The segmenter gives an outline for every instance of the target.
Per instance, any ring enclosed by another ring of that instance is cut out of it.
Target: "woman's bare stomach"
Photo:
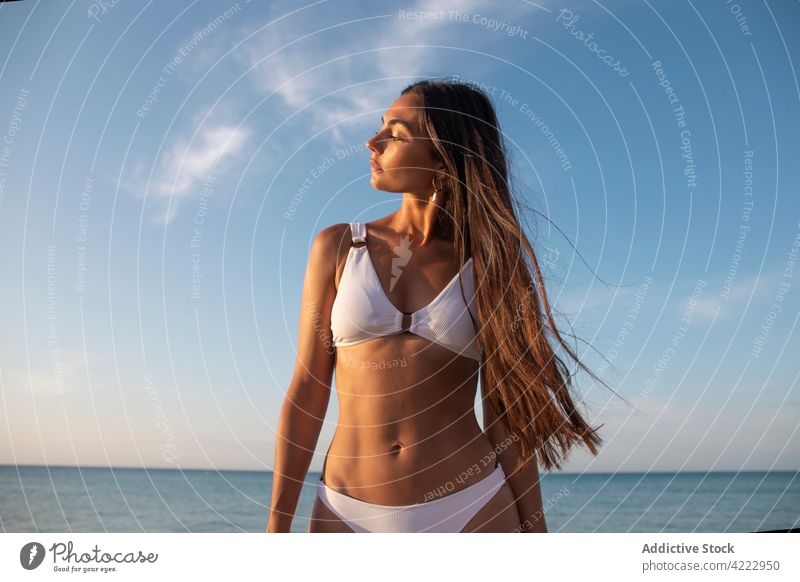
[[[339,403],[339,422],[324,463],[323,478],[327,486],[357,499],[381,505],[408,505],[430,501],[463,489],[488,476],[496,466],[492,444],[478,423],[474,407],[477,385],[477,363],[412,334],[402,334],[337,349],[336,386]]]

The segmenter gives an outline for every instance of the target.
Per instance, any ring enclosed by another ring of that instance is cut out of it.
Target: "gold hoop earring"
[[[432,178],[432,183],[434,190],[433,194],[430,201],[432,202],[436,201],[439,190],[435,183],[435,178]]]

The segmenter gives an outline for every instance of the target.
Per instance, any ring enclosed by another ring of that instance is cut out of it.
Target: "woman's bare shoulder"
[[[347,223],[338,223],[327,227],[318,232],[314,241],[314,246],[317,247],[317,251],[324,259],[335,261],[340,254],[341,249],[347,249],[351,240],[350,231],[350,225]]]
[[[327,227],[318,232],[313,241],[309,259],[308,268],[320,273],[325,273],[323,279],[332,284],[334,289],[338,288],[339,275],[351,244],[350,226],[346,223],[338,223]]]

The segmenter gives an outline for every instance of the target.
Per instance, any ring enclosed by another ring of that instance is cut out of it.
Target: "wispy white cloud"
[[[193,140],[178,139],[167,148],[161,157],[159,171],[151,186],[149,191],[153,196],[167,201],[163,214],[158,219],[168,224],[176,215],[181,199],[189,197],[199,197],[202,191],[202,183],[210,175],[217,175],[226,171],[230,168],[232,157],[243,150],[251,134],[247,128],[226,124],[204,126]]]
[[[715,316],[718,321],[734,316],[739,317],[747,304],[750,300],[750,309],[759,304],[762,296],[766,296],[763,291],[776,287],[775,283],[780,275],[780,272],[769,272],[758,275],[738,276],[731,286],[727,295],[723,295],[720,288],[710,281],[702,294],[696,301],[692,315],[693,320],[709,322],[714,320]],[[675,300],[674,311],[679,317],[688,309],[692,292],[688,296]]]
[[[261,91],[272,93],[292,110],[297,110],[322,97],[331,96],[323,107],[311,107],[304,113],[310,116],[310,127],[313,132],[328,130],[338,142],[342,137],[342,129],[337,125],[347,121],[350,128],[371,127],[377,124],[378,115],[363,115],[372,112],[382,112],[405,86],[423,75],[430,74],[431,66],[446,71],[447,65],[437,52],[437,64],[430,61],[431,45],[477,48],[476,39],[482,30],[474,24],[462,24],[448,17],[413,20],[400,20],[396,9],[374,13],[368,23],[354,24],[359,34],[345,35],[332,51],[326,32],[310,34],[314,28],[307,25],[307,21],[294,18],[268,28],[242,51],[237,56],[247,68],[253,69],[257,86]],[[427,13],[441,11],[448,16],[453,10],[466,14],[482,13],[513,21],[523,14],[538,10],[535,6],[522,3],[501,6],[488,0],[420,1],[402,8],[407,12],[422,11]],[[318,66],[328,60],[347,55],[354,56]],[[382,79],[387,82],[355,85],[361,82]],[[295,23],[303,21],[303,29],[296,28]],[[454,55],[453,59],[463,61],[464,57]],[[382,51],[382,47],[398,47]],[[250,31],[255,30],[255,25],[249,25]]]

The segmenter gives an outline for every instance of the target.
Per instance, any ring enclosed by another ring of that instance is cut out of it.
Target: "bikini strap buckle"
[[[352,239],[353,243],[366,243],[366,228],[365,223],[355,222],[350,224]]]

